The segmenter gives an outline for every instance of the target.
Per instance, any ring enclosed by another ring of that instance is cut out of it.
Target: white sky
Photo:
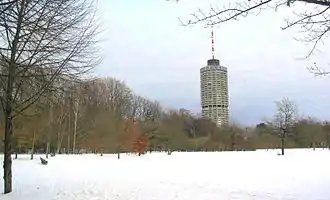
[[[211,56],[210,30],[204,28],[204,24],[188,27],[179,26],[178,18],[189,19],[189,14],[200,8],[204,8],[207,11],[211,4],[223,7],[225,0],[215,4],[216,0],[182,0],[178,3],[164,0],[99,0],[100,8],[99,12],[103,31],[102,36],[101,53],[105,60],[96,70],[97,76],[111,76],[124,81],[138,94],[157,100],[167,107],[189,109],[197,113],[200,112],[199,70]],[[265,117],[271,116],[275,108],[274,101],[287,97],[297,102],[301,114],[312,116],[322,119],[330,119],[329,96],[327,90],[330,83],[329,77],[316,78],[308,72],[306,68],[316,61],[322,64],[330,70],[329,61],[330,63],[329,50],[324,46],[319,46],[322,51],[307,60],[300,60],[296,59],[307,55],[309,47],[293,39],[297,34],[297,29],[291,29],[287,31],[281,31],[280,27],[284,25],[284,18],[290,16],[292,9],[284,8],[279,11],[269,10],[264,11],[260,14],[223,24],[215,28],[215,43],[216,57],[220,59],[220,63],[229,69],[230,119],[245,124],[258,123]]]

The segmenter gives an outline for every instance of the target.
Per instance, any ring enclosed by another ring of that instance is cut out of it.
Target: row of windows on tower
[[[227,68],[222,66],[207,66],[202,68],[201,67],[200,72],[225,72],[225,73],[227,72]]]
[[[221,86],[221,85],[226,86],[227,84],[228,83],[224,80],[217,80],[215,81],[211,81],[206,83],[208,84],[203,84],[203,86],[208,88],[212,87]]]
[[[216,104],[227,105],[228,104],[228,100],[224,98],[220,99],[203,99],[201,103],[204,104],[212,104],[210,105],[214,104]]]
[[[211,105],[215,104],[224,105],[228,105],[228,101],[224,99],[219,100],[215,99],[217,100],[212,99],[210,100],[205,100],[201,102],[203,105]]]
[[[206,112],[205,111],[204,116],[206,116],[210,118],[224,118],[227,117],[223,114],[225,113],[210,113]]]
[[[210,78],[201,78],[201,82],[204,83],[209,83],[207,84],[211,83],[210,87],[211,86],[213,82],[213,84],[218,82],[225,83],[227,82],[227,78],[223,78],[214,77]]]
[[[227,75],[228,74],[219,72],[215,72],[213,73],[203,73],[199,76],[204,77],[210,77],[214,76],[219,77],[227,77]]]
[[[219,72],[216,72],[212,73],[203,73],[199,76],[204,77],[227,77],[227,75],[228,74]]]
[[[216,90],[205,90],[201,91],[203,97],[204,96],[209,96],[211,95],[215,97],[218,96],[222,97],[220,96],[225,95],[226,95],[229,93],[225,90],[223,89],[220,89]]]
[[[223,104],[220,104],[216,105],[209,105],[203,106],[201,107],[205,110],[204,111],[212,110],[212,109],[212,108],[226,108],[227,106]],[[214,109],[213,110],[216,110],[218,109]],[[208,108],[210,109],[207,109]]]
[[[211,86],[207,85],[203,85],[201,88],[201,89],[215,91],[221,89],[225,89],[227,88],[227,84],[221,83],[223,84],[219,83],[218,84]]]
[[[208,100],[211,99],[227,99],[227,95],[228,96],[226,92],[222,92],[220,93],[202,93],[202,99]]]

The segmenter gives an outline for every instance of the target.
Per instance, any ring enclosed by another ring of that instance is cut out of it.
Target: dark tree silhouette
[[[96,7],[95,0],[0,0],[0,101],[4,114],[5,123],[4,152],[4,193],[8,193],[12,191],[12,178],[11,161],[13,130],[13,119],[36,102],[43,95],[50,91],[54,92],[58,89],[62,88],[61,82],[65,80],[77,80],[92,69],[98,61],[94,47],[97,28],[95,21],[95,15]]]

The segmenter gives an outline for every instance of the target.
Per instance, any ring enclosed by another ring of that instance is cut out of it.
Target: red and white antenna
[[[212,59],[215,59],[215,55],[214,40],[214,26],[212,25],[208,26],[203,27],[205,28],[211,28],[211,47]]]
[[[214,35],[213,24],[211,27],[211,40],[212,54],[212,59],[216,58],[215,57],[214,42]]]

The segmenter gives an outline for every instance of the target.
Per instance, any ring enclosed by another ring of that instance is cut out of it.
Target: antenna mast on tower
[[[211,27],[211,40],[212,54],[212,59],[216,58],[215,57],[214,42],[214,35],[213,24]]]

